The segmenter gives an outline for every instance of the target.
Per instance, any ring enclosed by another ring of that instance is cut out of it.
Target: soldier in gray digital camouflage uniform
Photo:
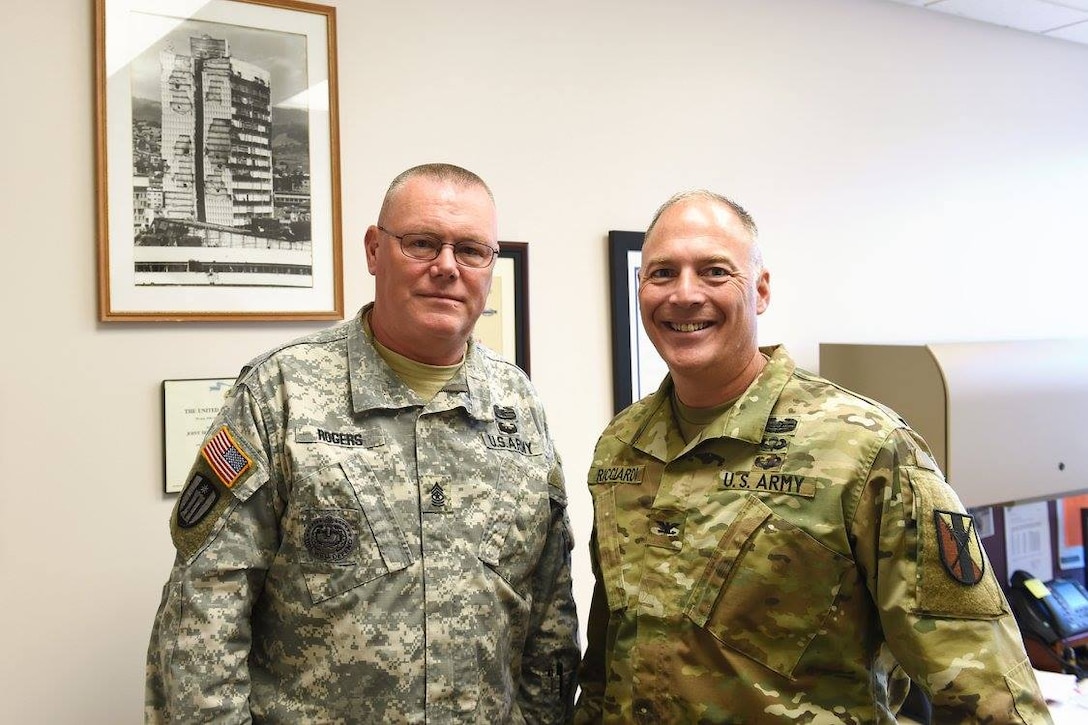
[[[525,373],[470,338],[490,287],[497,235],[492,192],[477,176],[456,166],[434,164],[411,169],[394,180],[365,242],[369,271],[376,277],[376,299],[349,322],[286,344],[246,365],[206,438],[171,517],[171,534],[178,553],[156,617],[148,654],[146,712],[147,722],[376,723],[560,723],[570,720],[579,652],[570,576],[570,536],[563,476],[540,403]]]
[[[671,371],[657,391],[618,414],[598,441],[588,479],[595,507],[592,561],[597,579],[575,723],[893,723],[909,676],[931,697],[935,722],[1049,722],[1049,716],[1008,605],[990,569],[970,515],[944,480],[922,440],[893,411],[795,367],[783,347],[758,349],[756,320],[771,296],[751,216],[729,199],[703,191],[678,195],[661,208],[646,234],[638,288],[643,326]]]

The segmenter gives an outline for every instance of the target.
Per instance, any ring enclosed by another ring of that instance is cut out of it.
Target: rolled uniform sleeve
[[[247,663],[251,641],[250,615],[278,546],[278,517],[273,487],[268,485],[270,466],[262,412],[244,385],[234,388],[212,426],[171,515],[171,533],[177,554],[155,618],[147,659],[145,718],[147,722],[249,722],[250,678]]]
[[[1025,652],[1019,630],[989,564],[974,525],[952,488],[944,480],[920,438],[907,428],[892,431],[876,454],[860,499],[853,530],[858,563],[866,573],[866,582],[875,602],[888,645],[905,672],[931,697],[935,722],[1050,722],[1049,714]]]
[[[580,651],[576,610],[572,594],[571,557],[573,538],[566,506],[566,495],[560,462],[556,457],[549,475],[550,520],[547,536],[532,582],[532,605],[529,630],[522,658],[522,675],[518,696],[520,712],[528,723],[567,723],[572,717]]]

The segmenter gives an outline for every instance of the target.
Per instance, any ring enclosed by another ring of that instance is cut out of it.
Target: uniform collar
[[[402,381],[381,357],[370,338],[364,332],[363,318],[373,307],[372,301],[359,311],[349,328],[347,347],[350,392],[354,412],[360,413],[375,409],[398,409],[422,405],[423,401]],[[494,416],[491,403],[492,395],[483,363],[483,357],[474,340],[470,340],[463,366],[425,407],[429,413],[463,407],[470,416],[482,420],[491,420]]]
[[[616,435],[620,440],[645,453],[663,461],[670,461],[706,440],[716,438],[731,438],[755,444],[760,442],[774,406],[796,368],[784,345],[759,348],[769,361],[759,375],[733,405],[705,426],[701,434],[689,443],[683,441],[670,403],[673,387],[672,375],[667,375],[656,392],[630,409],[630,419],[622,415]]]

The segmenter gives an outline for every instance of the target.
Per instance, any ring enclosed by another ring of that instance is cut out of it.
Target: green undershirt
[[[373,343],[380,357],[387,363],[397,376],[423,400],[429,402],[449,381],[457,373],[464,361],[464,355],[456,364],[445,366],[428,365],[408,358],[386,347],[374,338],[367,314],[364,318],[363,324],[366,335]]]
[[[680,401],[674,390],[671,397],[673,412],[682,436],[685,442],[689,442],[699,435],[703,428],[731,407],[739,397],[716,406],[705,408],[695,408],[687,406]]]

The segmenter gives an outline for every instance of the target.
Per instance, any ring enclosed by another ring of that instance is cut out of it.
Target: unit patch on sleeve
[[[245,472],[252,468],[253,462],[235,441],[228,428],[224,424],[219,431],[205,442],[201,450],[202,455],[223,484],[229,488],[233,486]]]
[[[190,529],[200,523],[216,504],[220,496],[219,492],[214,484],[198,472],[192,474],[192,476],[181,495],[177,505],[176,519],[178,527],[185,529]]]
[[[985,571],[985,561],[972,515],[952,511],[934,510],[933,514],[939,554],[942,564],[954,580],[966,585],[975,585],[981,580]]]
[[[171,538],[178,552],[184,559],[189,560],[202,549],[228,510],[234,498],[218,479],[204,459],[198,457],[186,486],[176,502],[171,521]]]

